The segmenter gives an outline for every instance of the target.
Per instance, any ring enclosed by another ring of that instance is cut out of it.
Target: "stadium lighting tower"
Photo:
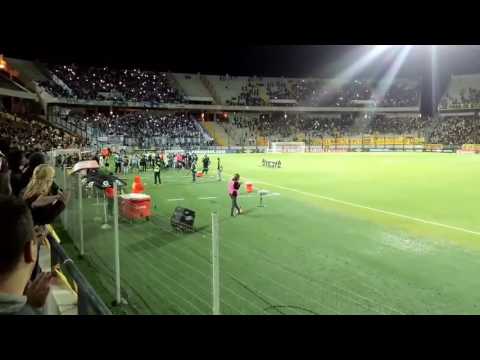
[[[437,59],[437,46],[435,45],[431,45],[431,67],[432,95],[431,93],[432,99],[432,113],[435,113],[435,105],[437,90],[437,64],[438,66]]]

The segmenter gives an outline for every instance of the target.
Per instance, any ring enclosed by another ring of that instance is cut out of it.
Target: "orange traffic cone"
[[[133,185],[132,186],[132,193],[144,193],[144,186],[143,184],[140,176],[135,176]]]

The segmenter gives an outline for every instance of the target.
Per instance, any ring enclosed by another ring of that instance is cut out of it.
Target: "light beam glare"
[[[338,75],[333,78],[328,80],[322,87],[324,94],[319,97],[319,100],[325,100],[334,93],[336,89],[339,89],[345,85],[350,81],[375,60],[389,49],[393,47],[392,45],[376,45],[373,49],[361,57],[345,70]]]
[[[393,46],[389,45],[377,45],[370,51],[366,54],[344,71],[337,76],[336,78],[340,80],[340,86],[348,82],[352,79],[369,65],[377,58],[387,50]]]
[[[393,63],[388,70],[384,77],[379,81],[377,86],[374,92],[374,97],[377,103],[382,102],[386,94],[392,85],[397,75],[409,53],[413,45],[406,45],[401,51],[398,55]]]

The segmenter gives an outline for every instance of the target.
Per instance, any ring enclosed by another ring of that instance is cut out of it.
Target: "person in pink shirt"
[[[230,181],[228,185],[228,189],[229,195],[232,201],[231,214],[232,217],[236,215],[234,215],[234,211],[236,208],[237,212],[237,215],[241,214],[241,209],[238,205],[237,200],[238,194],[241,184],[239,181],[240,177],[240,175],[239,174],[235,174],[231,181]]]

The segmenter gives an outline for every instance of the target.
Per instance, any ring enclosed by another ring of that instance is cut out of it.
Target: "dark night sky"
[[[217,74],[279,76],[292,76],[299,77],[315,75],[322,66],[333,61],[351,48],[351,46],[343,45],[298,46],[286,45],[264,46],[201,46],[197,44],[173,45],[168,44],[152,46],[143,46],[139,45],[127,47],[119,46],[107,46],[99,48],[89,49],[71,45],[63,46],[47,45],[43,44],[37,47],[33,46],[23,49],[16,48],[4,49],[3,53],[7,56],[32,59],[39,59],[46,62],[59,63],[72,62],[90,64],[126,66],[138,66],[166,71]]]
[[[270,76],[303,77],[331,77],[356,61],[371,48],[367,46],[337,45],[326,45],[310,46],[300,45],[246,46],[225,46],[190,44],[174,45],[155,42],[149,46],[142,43],[126,46],[121,41],[104,43],[101,47],[91,43],[72,42],[68,45],[33,43],[23,49],[18,47],[0,47],[0,52],[9,57],[36,59],[46,62],[59,63],[73,62],[87,64],[129,67],[134,66],[165,71],[217,74]],[[460,47],[438,47],[438,75],[440,92],[450,73],[459,73],[480,72],[480,56],[479,46],[464,46]],[[424,98],[428,102],[421,107],[431,108],[431,91],[430,46],[414,46],[398,75],[423,79]],[[365,71],[364,76],[387,69],[394,59],[386,55],[377,60]]]

